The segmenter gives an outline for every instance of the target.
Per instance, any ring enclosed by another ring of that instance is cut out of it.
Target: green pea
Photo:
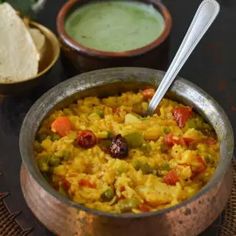
[[[169,127],[164,127],[163,130],[164,133],[167,134],[171,132],[169,131],[171,131]]]
[[[59,165],[61,161],[60,162],[60,158],[54,155],[52,155],[49,160],[49,165],[54,167]]]
[[[41,158],[39,159],[38,160],[38,166],[40,170],[40,171],[44,172],[48,172],[49,171],[49,167],[47,162],[48,161],[42,158]]]
[[[188,128],[192,128],[196,129],[200,131],[204,131],[206,130],[210,131],[211,129],[211,127],[207,124],[206,124],[202,118],[197,116],[198,117],[191,118],[188,120],[185,127]]]
[[[134,160],[136,161],[133,161],[133,165],[136,170],[139,170],[141,168],[142,162],[138,160]]]
[[[206,162],[206,163],[210,165],[214,165],[215,163],[214,159],[210,156],[206,156],[204,157]]]
[[[70,156],[70,152],[66,151],[64,151],[62,157],[61,158],[65,161],[69,160]]]
[[[114,137],[114,135],[111,131],[107,131],[107,138],[110,139]]]
[[[154,170],[148,163],[144,163],[140,161],[136,161],[135,163],[134,161],[134,168],[137,170],[141,170],[143,174],[150,174],[154,172]]]
[[[44,133],[41,133],[36,135],[36,140],[41,143],[42,141],[46,139],[48,135]]]
[[[112,188],[108,188],[108,189],[104,191],[101,195],[101,199],[104,201],[111,201],[113,198],[115,194],[114,195],[114,190]]]
[[[63,112],[64,114],[70,116],[68,115],[73,115],[73,113],[71,109],[65,108],[64,107]]]
[[[36,152],[41,153],[39,152],[43,151],[43,147],[41,145],[38,141],[35,141],[34,144],[34,148]]]
[[[104,112],[101,110],[96,110],[96,112],[99,116],[100,118],[104,118]]]
[[[112,141],[108,139],[103,139],[105,140],[101,140],[98,145],[99,145],[99,146],[101,149],[102,150],[105,152],[109,152],[109,149],[111,145]]]
[[[58,134],[54,133],[51,135],[50,134],[50,139],[53,141],[59,140],[61,138]]]
[[[144,163],[141,167],[141,169],[144,175],[145,174],[149,174],[153,173],[154,170],[153,169],[148,163]]]
[[[139,204],[139,201],[136,199],[123,199],[125,200],[120,200],[118,203],[118,208],[119,208],[121,212],[129,212],[133,209],[137,208]]]
[[[59,188],[59,192],[63,195],[67,197],[68,195],[66,191],[63,187],[63,186],[60,185]]]
[[[163,163],[160,167],[161,170],[169,171],[171,169],[169,163],[165,162],[166,163]]]
[[[199,125],[199,122],[195,119],[191,118],[193,119],[188,119],[187,123],[186,124],[187,129],[188,128],[192,128],[197,129]]]

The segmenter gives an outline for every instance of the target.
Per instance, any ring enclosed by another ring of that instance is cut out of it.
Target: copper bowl
[[[164,75],[161,71],[143,68],[111,68],[85,73],[61,83],[50,90],[41,97],[31,108],[26,116],[21,129],[20,136],[20,150],[23,162],[21,174],[21,184],[23,193],[27,203],[35,215],[46,227],[57,235],[62,235],[69,236],[73,235],[118,236],[143,235],[152,236],[156,235],[163,236],[190,236],[197,235],[205,229],[217,218],[224,208],[231,191],[232,183],[232,179],[231,160],[233,152],[234,141],[232,128],[226,115],[217,102],[197,86],[181,78],[176,80],[166,96],[194,107],[214,128],[220,141],[220,147],[221,159],[214,175],[208,183],[195,195],[191,198],[175,206],[160,211],[138,214],[117,214],[107,213],[88,208],[77,203],[71,201],[60,194],[49,185],[40,172],[35,161],[33,151],[33,142],[37,130],[41,122],[49,112],[56,108],[61,107],[80,97],[91,95],[100,96],[105,96],[127,90],[135,90],[150,85],[157,87]]]
[[[35,28],[39,30],[45,37],[45,42],[44,51],[41,58],[39,62],[39,67],[37,75],[33,77],[26,80],[21,81],[4,83],[0,83],[0,94],[3,95],[16,95],[27,92],[34,88],[40,84],[45,81],[45,75],[47,74],[57,61],[59,57],[60,51],[60,47],[59,42],[57,38],[54,33],[44,26],[38,23],[33,21],[29,21],[29,25],[31,28]]]
[[[139,66],[155,68],[160,69],[165,69],[168,62],[168,48],[169,44],[168,40],[170,32],[172,25],[172,19],[170,14],[168,10],[159,0],[155,1],[151,0],[142,0],[143,3],[151,4],[160,12],[163,17],[165,23],[165,27],[161,35],[155,40],[151,43],[143,47],[133,50],[126,51],[120,52],[109,52],[101,51],[86,47],[77,42],[66,33],[64,25],[66,19],[69,14],[79,7],[92,1],[86,0],[72,0],[66,2],[61,9],[58,14],[57,19],[57,29],[62,46],[63,51],[65,56],[78,71],[83,72],[103,68],[121,66]]]

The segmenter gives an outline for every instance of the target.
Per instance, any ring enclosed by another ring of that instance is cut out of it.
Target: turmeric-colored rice
[[[189,198],[195,194],[209,181],[215,170],[219,157],[219,143],[212,127],[190,108],[169,99],[163,99],[153,116],[144,116],[149,101],[154,92],[151,88],[136,93],[132,92],[125,92],[120,95],[105,98],[87,97],[79,100],[60,110],[56,110],[43,121],[37,133],[34,144],[35,155],[40,171],[54,188],[70,199],[87,207],[107,212],[119,213],[130,212],[136,213],[154,211],[175,205]],[[119,144],[113,145],[116,137],[121,137],[124,146],[119,150]]]

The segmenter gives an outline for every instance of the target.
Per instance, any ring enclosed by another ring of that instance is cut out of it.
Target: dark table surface
[[[206,36],[201,42],[180,73],[181,76],[197,84],[217,100],[227,113],[235,131],[236,127],[236,61],[235,57],[236,53],[236,0],[220,0],[221,8],[220,14]],[[25,228],[33,228],[31,235],[40,236],[44,235],[47,236],[52,235],[36,219],[26,205],[22,195],[19,180],[19,174],[21,161],[18,144],[19,132],[22,121],[26,113],[35,100],[44,92],[56,84],[75,74],[74,72],[65,68],[59,60],[53,70],[47,75],[48,79],[48,83],[36,89],[29,94],[16,97],[8,97],[0,96],[0,192],[10,192],[10,196],[5,199],[6,203],[11,211],[13,212],[22,210],[22,214],[17,218],[18,222]],[[171,35],[170,48],[170,59],[174,55],[190,23],[194,13],[201,0],[163,0],[169,9],[173,17],[173,27]],[[55,21],[58,10],[65,0],[48,0],[45,7],[37,17],[37,21],[45,25],[56,32]],[[215,226],[221,221],[219,220],[203,235],[217,235]]]

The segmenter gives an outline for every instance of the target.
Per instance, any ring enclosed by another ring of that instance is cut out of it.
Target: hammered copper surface
[[[32,144],[35,134],[43,118],[52,110],[56,107],[62,106],[79,97],[90,95],[104,96],[126,90],[137,89],[149,85],[157,86],[165,73],[155,70],[140,68],[117,68],[115,69],[108,69],[91,72],[77,76],[58,85],[45,94],[32,106],[23,123],[20,135],[20,150],[24,165],[27,170],[22,170],[21,181],[22,189],[27,202],[29,206],[40,221],[52,231],[58,234],[67,236],[74,235],[93,235],[98,236],[119,235],[143,235],[152,236],[156,235],[165,236],[193,236],[198,234],[208,227],[217,217],[222,211],[226,203],[231,190],[232,182],[232,172],[230,166],[233,150],[234,143],[232,129],[227,117],[221,107],[207,94],[199,88],[186,80],[180,79],[176,80],[169,92],[168,96],[184,103],[192,106],[211,123],[215,130],[220,141],[221,160],[213,177],[207,185],[195,196],[176,206],[155,212],[139,214],[115,214],[101,212],[84,207],[67,199],[50,187],[41,174],[34,160]]]
[[[208,193],[200,197],[194,202],[187,204],[183,207],[173,211],[157,216],[131,219],[127,218],[123,219],[115,218],[111,218],[89,214],[83,210],[79,211],[78,209],[68,206],[59,201],[44,190],[37,183],[29,174],[25,167],[22,165],[21,174],[21,184],[23,193],[27,203],[37,218],[51,231],[58,235],[65,236],[90,236],[128,236],[132,235],[139,236],[152,236],[156,235],[161,236],[192,236],[197,235],[210,225],[224,208],[231,190],[232,180],[232,174],[231,169],[227,174],[223,180],[214,188],[208,191]]]

